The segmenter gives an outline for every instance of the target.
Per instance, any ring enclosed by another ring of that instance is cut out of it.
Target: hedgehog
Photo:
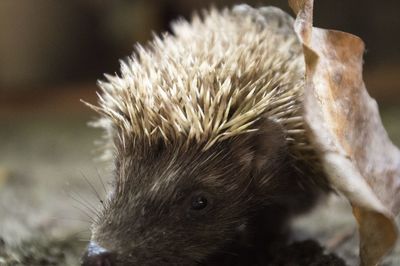
[[[307,211],[318,202],[318,198],[330,189],[319,163],[317,155],[310,143],[303,119],[303,96],[305,68],[302,47],[294,32],[292,17],[276,7],[251,8],[245,4],[221,10],[210,8],[199,15],[195,14],[189,22],[181,19],[171,25],[172,32],[157,36],[145,46],[137,45],[132,56],[121,62],[120,74],[114,76],[106,75],[106,81],[99,81],[100,92],[98,105],[87,104],[101,116],[95,124],[105,131],[105,152],[113,163],[113,176],[110,191],[91,228],[92,234],[89,246],[82,259],[82,265],[145,265],[248,265],[260,263],[260,254],[266,253],[269,246],[286,234],[289,221],[293,216]]]

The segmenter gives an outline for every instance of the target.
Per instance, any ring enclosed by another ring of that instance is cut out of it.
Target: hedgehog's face
[[[257,196],[259,185],[254,177],[254,164],[257,142],[240,138],[215,144],[212,148],[204,151],[196,143],[184,151],[178,147],[166,146],[162,144],[140,151],[124,151],[116,160],[116,179],[114,189],[98,221],[93,225],[92,234],[86,265],[208,265],[208,259],[219,253],[232,244],[245,229],[253,212],[258,205]]]

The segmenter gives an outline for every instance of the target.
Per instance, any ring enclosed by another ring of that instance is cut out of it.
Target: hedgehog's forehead
[[[164,200],[168,198],[168,196],[175,197],[178,192],[188,191],[215,186],[224,175],[231,173],[236,166],[233,162],[231,150],[227,143],[219,143],[204,152],[201,147],[194,144],[184,150],[177,148],[167,147],[160,149],[159,147],[147,146],[146,148],[138,147],[135,151],[129,150],[130,154],[120,155],[117,159],[116,194],[117,198],[122,197],[133,197],[137,200],[157,199]]]
[[[206,143],[193,140],[189,141],[183,141],[180,139],[168,143],[164,138],[160,138],[152,143],[148,139],[140,140],[135,139],[130,143],[126,142],[117,144],[117,148],[120,160],[124,161],[125,165],[130,166],[134,169],[139,168],[147,172],[171,171],[175,173],[179,168],[182,171],[192,171],[193,169],[202,168],[206,170],[209,165],[221,164],[221,161],[225,160],[231,155],[230,140],[216,143],[206,150]]]

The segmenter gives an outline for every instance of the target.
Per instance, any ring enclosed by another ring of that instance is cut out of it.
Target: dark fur
[[[284,137],[279,127],[267,119],[259,121],[259,131],[245,134],[217,144],[207,151],[202,151],[202,146],[194,143],[188,150],[182,150],[181,144],[166,144],[160,141],[159,145],[150,147],[145,145],[127,147],[117,140],[117,149],[114,192],[107,206],[94,226],[92,241],[112,252],[115,265],[213,265],[230,264],[240,261],[240,257],[258,259],[253,254],[259,254],[259,250],[266,249],[269,243],[282,234],[290,214],[310,207],[316,194],[306,187],[299,185],[298,173],[292,167],[292,162],[287,152]],[[207,195],[210,205],[203,211],[191,211],[190,206],[191,196],[196,193]],[[158,181],[157,190],[151,189]],[[171,182],[162,181],[171,176]]]

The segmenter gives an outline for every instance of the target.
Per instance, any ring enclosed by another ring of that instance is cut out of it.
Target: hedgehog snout
[[[115,264],[115,258],[114,254],[110,251],[100,246],[93,242],[90,242],[87,250],[84,255],[82,259],[82,266],[114,266]]]

